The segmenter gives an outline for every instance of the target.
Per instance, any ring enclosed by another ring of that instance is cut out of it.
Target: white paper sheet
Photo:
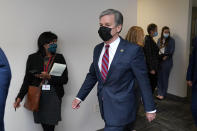
[[[64,64],[54,63],[52,68],[49,74],[55,76],[61,76],[66,68],[66,64]]]

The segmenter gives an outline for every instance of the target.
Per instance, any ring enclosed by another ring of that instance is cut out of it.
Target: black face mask
[[[101,26],[98,31],[99,36],[100,36],[103,41],[107,41],[111,39],[113,36],[112,37],[111,32],[112,28],[108,28],[108,27]]]

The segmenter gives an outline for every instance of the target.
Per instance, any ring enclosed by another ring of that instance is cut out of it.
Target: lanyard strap
[[[48,62],[46,68],[45,68],[45,65],[44,65],[44,71],[48,72],[48,67],[50,69],[55,58],[55,56],[54,57],[52,56],[52,57],[51,56]],[[41,88],[41,86],[44,84],[45,80],[44,79],[41,82],[39,86],[39,88]],[[53,60],[51,61],[51,59]],[[52,58],[53,57],[53,59]],[[51,63],[50,62],[51,62]]]
[[[47,72],[48,70],[49,65],[52,58],[53,57],[50,57],[46,67],[45,66],[44,64],[44,72]]]

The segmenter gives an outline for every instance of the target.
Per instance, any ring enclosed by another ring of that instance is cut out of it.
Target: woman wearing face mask
[[[50,66],[48,65],[52,65],[55,63],[66,64],[65,60],[62,54],[58,54],[56,53],[57,43],[57,37],[54,33],[50,32],[44,32],[39,36],[38,41],[38,50],[36,53],[29,55],[26,65],[26,71],[23,83],[21,88],[17,96],[14,105],[15,109],[16,108],[20,107],[20,104],[26,94],[27,94],[28,90],[28,86],[31,85],[39,86],[42,80],[44,80],[44,84],[42,85],[42,89],[40,98],[39,111],[33,113],[35,123],[40,123],[42,126],[44,131],[54,131],[55,125],[57,125],[59,120],[60,122],[61,120],[61,103],[64,92],[63,85],[67,83],[68,79],[68,73],[66,68],[61,76],[53,76],[48,73]],[[46,85],[48,86],[43,86]],[[43,88],[46,87],[48,88]]]
[[[168,87],[168,81],[171,69],[173,65],[173,61],[172,57],[175,49],[175,41],[170,35],[170,31],[169,27],[166,26],[162,28],[161,36],[158,40],[157,44],[160,50],[159,52],[160,58],[160,67],[158,77],[158,94],[157,98],[160,100],[164,99],[164,98],[166,95]]]
[[[159,63],[159,49],[154,39],[152,38],[155,37],[158,35],[157,29],[157,25],[153,24],[149,24],[151,25],[148,25],[147,29],[148,35],[147,34],[145,38],[144,53],[146,58],[147,68],[148,66],[148,71],[150,82],[152,89],[152,93],[154,94],[155,89],[157,85],[157,78]]]

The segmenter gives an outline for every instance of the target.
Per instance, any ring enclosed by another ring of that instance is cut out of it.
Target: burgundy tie
[[[109,61],[109,49],[110,45],[105,45],[105,52],[102,59],[101,72],[102,79],[105,81],[106,78],[108,73]]]

